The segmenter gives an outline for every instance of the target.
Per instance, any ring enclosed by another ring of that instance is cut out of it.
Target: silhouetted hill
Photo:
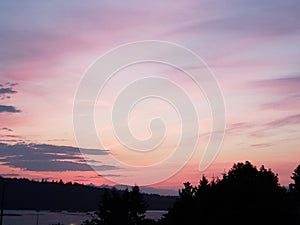
[[[142,193],[152,194],[156,194],[166,196],[178,196],[178,190],[172,189],[164,189],[149,187],[145,187],[141,186],[140,189]],[[106,185],[96,186],[92,184],[90,185],[92,186],[102,188],[115,188],[120,190],[124,190],[131,187],[124,185],[116,185],[112,186]]]
[[[100,188],[88,186],[76,183],[50,182],[43,182],[31,181],[27,179],[5,178],[0,177],[0,193],[2,193],[3,187],[3,183],[5,183],[4,208],[6,209],[33,210],[58,210],[81,211],[92,211],[96,209],[104,192],[105,188]],[[149,209],[153,209],[162,210],[170,208],[176,199],[174,196],[161,196],[157,194],[142,194]]]

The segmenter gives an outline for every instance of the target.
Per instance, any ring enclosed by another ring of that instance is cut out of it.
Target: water
[[[14,210],[4,210],[3,225],[49,225],[59,223],[66,225],[80,225],[83,221],[91,218],[90,213],[82,212],[74,212],[62,211],[58,212],[44,211],[36,212],[38,211]],[[146,212],[146,218],[156,219],[154,220],[161,219],[162,215],[166,213],[166,211],[150,210]]]

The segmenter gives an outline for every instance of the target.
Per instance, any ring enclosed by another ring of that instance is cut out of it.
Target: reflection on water
[[[59,223],[66,225],[79,225],[85,220],[90,219],[90,214],[93,212],[74,212],[62,211],[58,212],[46,211],[42,211],[36,212],[38,211],[16,210],[4,210],[3,225],[49,225]],[[161,219],[162,215],[166,213],[166,211],[150,210],[146,212],[146,218],[156,219],[154,220]]]

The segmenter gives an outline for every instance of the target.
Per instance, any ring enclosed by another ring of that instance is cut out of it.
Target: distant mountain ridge
[[[53,182],[41,181],[43,182],[33,181],[23,178],[6,178],[0,177],[0,198],[4,188],[4,209],[27,210],[58,210],[81,211],[92,211],[96,210],[104,192],[105,188],[112,188],[110,187],[95,187],[74,183]],[[148,194],[144,193],[143,196],[149,210],[166,210],[172,206],[177,197],[175,196],[164,196],[156,194]],[[120,186],[119,189],[124,189],[124,186]]]
[[[155,188],[149,187],[145,187],[141,186],[140,188],[141,192],[148,194],[156,194],[166,196],[178,196],[178,190],[166,189]],[[121,190],[125,190],[126,188],[130,188],[130,186],[122,185],[116,185],[112,186],[106,185],[102,185],[98,186],[94,186],[94,187],[103,188],[115,188]],[[91,185],[93,186],[92,183]]]

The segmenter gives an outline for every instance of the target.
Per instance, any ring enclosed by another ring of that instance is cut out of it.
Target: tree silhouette
[[[115,189],[105,189],[102,195],[102,199],[97,210],[90,220],[84,222],[83,225],[173,225],[182,224],[195,225],[204,224],[208,225],[225,224],[246,224],[300,224],[300,193],[299,189],[300,181],[300,164],[294,171],[291,177],[293,181],[289,189],[280,186],[278,176],[273,171],[262,166],[258,169],[248,161],[234,164],[228,171],[221,174],[221,178],[214,178],[210,180],[203,176],[201,178],[198,185],[194,186],[189,182],[184,183],[184,187],[179,190],[179,195],[173,206],[169,210],[167,214],[158,222],[145,218],[146,206],[143,197],[138,186],[134,186],[129,190],[119,191]]]
[[[165,217],[161,222],[161,223],[170,225],[175,224],[187,224],[192,225],[195,218],[194,217],[194,210],[193,212],[195,200],[194,202],[194,200],[195,188],[188,182],[186,182],[183,189],[179,190],[179,197],[177,201],[175,202],[173,206],[165,216]]]
[[[127,189],[127,195],[128,197],[124,203],[128,205],[129,223],[129,224],[136,225],[141,224],[144,219],[147,207],[145,203],[142,195],[138,186],[134,186],[129,194]]]
[[[286,200],[286,192],[284,188],[279,185],[278,176],[270,170],[262,166],[259,170],[249,162],[247,162],[234,164],[229,171],[222,174],[222,179],[213,179],[210,183],[205,176],[202,176],[198,186],[193,187],[189,182],[184,183],[184,188],[179,191],[179,197],[173,206],[161,221],[161,224],[171,225],[182,224],[227,224],[242,224],[283,223],[287,221]]]
[[[300,165],[298,165],[296,169],[294,171],[291,177],[291,179],[295,182],[291,184],[290,185],[291,191],[298,193],[300,193]]]
[[[248,218],[248,223],[256,223],[257,221],[269,223],[272,222],[278,222],[283,220],[285,212],[284,207],[284,198],[285,190],[279,185],[278,176],[269,169],[267,170],[263,165],[259,170],[249,162],[247,161],[244,163],[240,163],[234,164],[232,168],[228,172],[223,174],[223,179],[218,182],[218,190],[220,201],[219,203],[223,208],[221,212],[226,219],[235,218],[237,223],[241,218]]]
[[[141,225],[145,223],[144,219],[146,210],[146,206],[144,202],[143,197],[138,186],[134,186],[129,192],[127,188],[123,193],[114,189],[110,190],[106,189],[103,195],[102,201],[100,203],[98,209],[92,217],[92,219],[84,222],[83,225],[117,225],[121,224],[128,225]],[[149,220],[146,221],[149,223]]]
[[[294,182],[289,185],[290,189],[290,193],[288,193],[289,205],[289,210],[291,213],[291,220],[296,222],[294,223],[296,224],[300,224],[300,166],[299,164],[293,172],[291,178],[293,181]]]

